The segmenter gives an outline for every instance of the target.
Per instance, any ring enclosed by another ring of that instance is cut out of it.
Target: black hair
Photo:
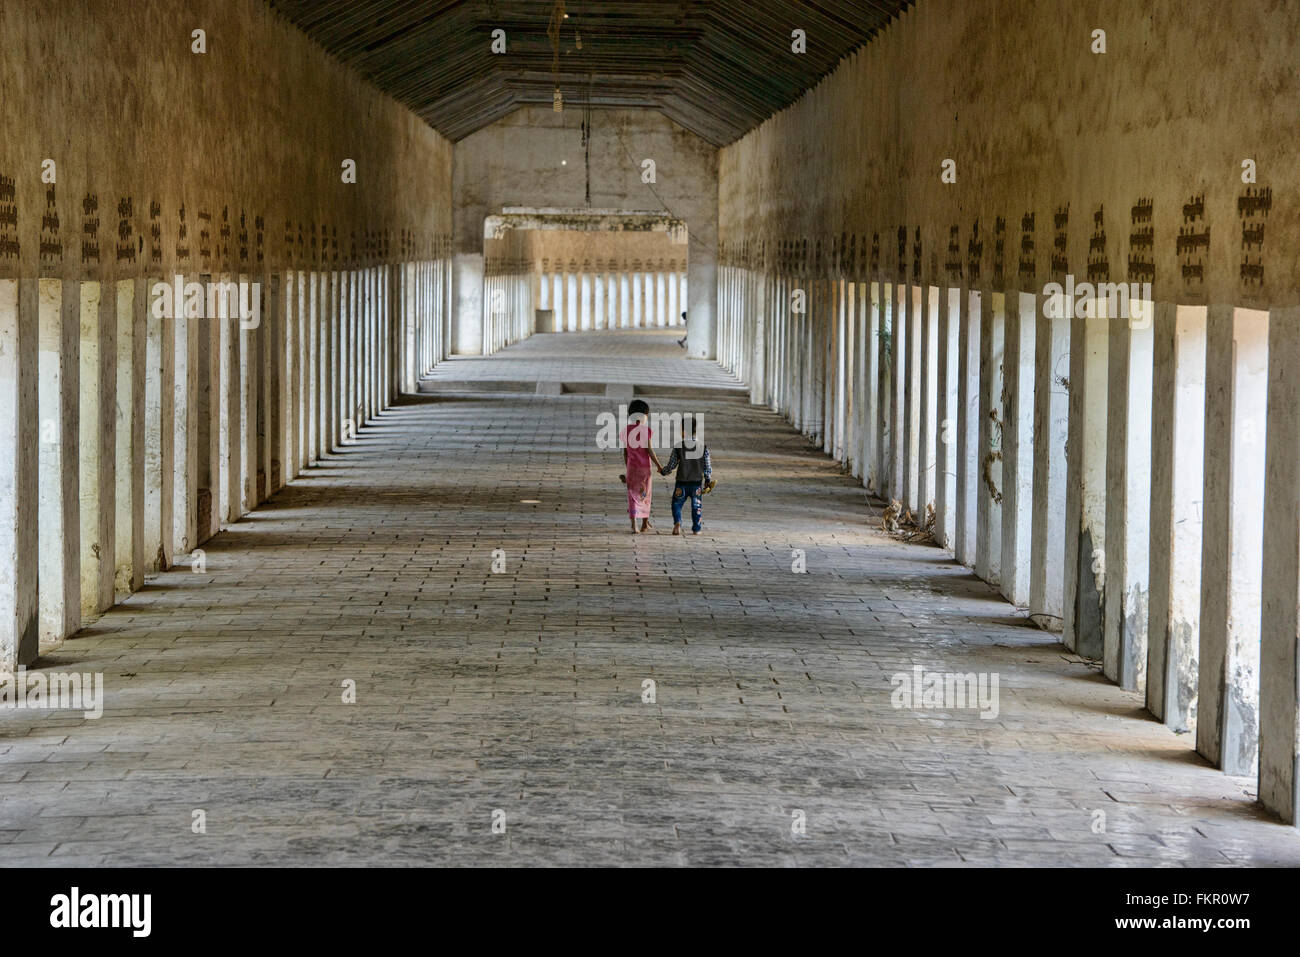
[[[629,403],[627,412],[629,416],[637,414],[649,414],[649,409],[648,405],[644,400],[638,399],[634,399]]]

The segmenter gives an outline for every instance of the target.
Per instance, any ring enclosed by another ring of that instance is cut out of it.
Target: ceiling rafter
[[[554,4],[543,0],[267,0],[325,50],[410,109],[454,142],[526,105],[550,104],[557,83],[567,102],[590,102],[594,108],[650,108],[718,147],[734,141],[816,85],[842,59],[874,36],[914,0],[567,0],[556,73],[555,52],[547,33]],[[791,52],[791,30],[807,31],[807,52]],[[507,52],[491,53],[492,31],[506,31]]]

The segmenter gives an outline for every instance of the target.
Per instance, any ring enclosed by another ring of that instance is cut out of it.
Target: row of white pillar
[[[1042,293],[772,275],[729,265],[720,269],[718,350],[721,363],[750,384],[752,401],[772,407],[849,468],[874,494],[897,500],[922,521],[932,506],[936,539],[1044,627],[1062,630],[1065,645],[1102,663],[1105,674],[1125,688],[1144,692],[1149,711],[1179,732],[1196,726],[1196,750],[1227,772],[1258,775],[1262,802],[1289,822],[1297,821],[1300,721],[1298,681],[1300,578],[1300,310],[1145,304],[1133,306],[1129,318],[1108,318],[1104,299],[1091,317],[1055,317]]]
[[[556,331],[568,331],[665,327],[681,324],[681,313],[686,311],[686,273],[682,271],[630,271],[597,273],[577,272],[543,272],[538,275],[537,308],[554,311]]]
[[[498,273],[484,276],[484,327],[483,331],[484,355],[491,354],[513,343],[526,338],[534,331],[533,285],[531,274],[509,273]]]
[[[66,638],[220,529],[263,501],[320,457],[355,438],[357,430],[446,354],[448,260],[331,271],[294,271],[258,276],[184,276],[180,287],[204,292],[176,319],[168,280],[95,281],[28,279],[0,281],[0,673],[36,659],[39,639]],[[242,289],[232,301],[223,292]]]

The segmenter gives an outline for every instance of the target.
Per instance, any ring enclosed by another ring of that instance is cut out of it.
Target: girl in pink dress
[[[651,529],[650,514],[652,491],[652,465],[657,472],[661,467],[652,445],[653,437],[648,418],[649,412],[648,405],[641,399],[631,401],[628,408],[629,420],[621,436],[626,470],[625,480],[627,488],[628,506],[632,535]],[[639,530],[637,524],[638,518],[642,521]]]

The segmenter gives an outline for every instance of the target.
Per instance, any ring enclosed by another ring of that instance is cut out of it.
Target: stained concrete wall
[[[1229,771],[1248,771],[1259,739],[1261,796],[1289,821],[1300,807],[1300,708],[1295,691],[1300,649],[1293,612],[1260,628],[1261,567],[1284,569],[1271,587],[1294,603],[1295,495],[1286,485],[1300,440],[1300,418],[1286,400],[1297,372],[1292,349],[1269,360],[1268,449],[1276,495],[1260,486],[1265,334],[1274,350],[1294,334],[1300,288],[1297,143],[1300,139],[1300,7],[1263,0],[1224,6],[1204,0],[1050,2],[921,0],[800,100],[719,153],[720,361],[767,385],[758,395],[838,456],[842,410],[891,404],[890,424],[869,442],[889,450],[875,474],[848,455],[844,463],[876,491],[917,510],[917,410],[923,442],[932,439],[925,394],[930,321],[912,305],[937,288],[957,297],[963,394],[978,386],[980,431],[975,441],[982,469],[974,523],[968,525],[972,422],[957,416],[957,555],[993,583],[1003,576],[994,559],[1023,561],[1023,529],[999,551],[989,495],[1005,476],[1029,474],[1031,488],[1016,487],[1016,500],[1032,496],[1029,610],[1050,623],[1061,600],[1064,642],[1127,688],[1140,691],[1154,666],[1156,713],[1181,730],[1197,715],[1187,682],[1200,664],[1197,750]],[[843,334],[841,297],[826,293],[847,282],[867,286],[893,381],[865,379],[857,396],[844,387],[843,367],[873,360]],[[1045,286],[1075,283],[1138,283],[1147,312],[1051,315],[1044,309]],[[1019,354],[1016,387],[997,389],[1005,318],[998,304],[1035,295],[1036,335],[1045,345],[1030,371]],[[1152,387],[1178,388],[1165,364],[1180,347],[1183,368],[1204,367],[1204,438],[1185,422],[1196,403],[1153,396]],[[1173,309],[1192,305],[1221,318],[1218,338],[1171,342]],[[1200,607],[1199,650],[1188,642],[1188,561],[1200,561],[1200,591],[1228,595]],[[1171,563],[1169,518],[1146,524],[1152,510],[1204,517],[1205,548],[1184,533]],[[1170,478],[1190,454],[1203,459],[1204,493]],[[1005,426],[1024,422],[1033,391],[1033,449],[1006,441]],[[1043,558],[1064,545],[1064,594]],[[1062,434],[1058,388],[1068,403],[1068,443]],[[1284,529],[1260,544],[1263,517]],[[1249,331],[1238,321],[1246,309],[1263,318]],[[978,339],[980,358],[972,371],[965,347]],[[1255,721],[1254,675],[1281,675],[1260,685]],[[1250,476],[1247,492],[1233,492],[1236,475]],[[1159,316],[1160,348],[1155,350],[1151,314]],[[1151,578],[1158,607],[1147,609]]]
[[[270,494],[346,436],[340,417],[371,416],[445,352],[441,330],[451,225],[451,145],[422,121],[330,58],[261,0],[104,0],[62,3],[13,0],[0,6],[0,351],[0,402],[13,426],[0,441],[0,551],[10,557],[0,575],[0,670],[35,658],[39,606],[47,639],[63,638],[158,570]],[[257,285],[262,326],[241,329],[209,300],[205,319],[154,315],[153,283],[180,275],[186,283],[210,278]],[[36,550],[62,557],[36,572]],[[57,497],[39,495],[38,486],[59,485]],[[337,289],[367,290],[340,302]]]
[[[532,280],[537,307],[554,313],[554,332],[580,328],[609,329],[678,325],[687,306],[681,295],[686,286],[689,240],[681,243],[664,230],[564,230],[532,229],[521,231],[526,238],[526,267]]]
[[[717,212],[717,150],[656,112],[647,110],[595,110],[590,147],[590,199],[588,203],[585,151],[581,141],[582,110],[567,107],[561,114],[540,106],[519,110],[455,145],[453,175],[456,327],[452,351],[477,355],[483,348],[481,325],[485,219],[507,207],[587,208],[650,211],[668,210],[687,225],[690,238],[688,280],[688,351],[695,356],[715,356]],[[644,161],[653,159],[655,183],[643,183]]]
[[[1300,80],[1294,55],[1300,7],[1261,0],[1233,4],[1230,14],[1212,0],[1058,2],[922,0],[791,107],[719,153],[719,230],[724,249],[735,259],[746,242],[749,260],[770,263],[777,241],[806,239],[824,246],[823,269],[854,239],[856,272],[884,277],[905,268],[910,279],[938,284],[953,278],[999,290],[1039,287],[1058,274],[1153,282],[1156,301],[1216,301],[1259,307],[1297,302],[1300,284],[1291,238],[1300,233],[1300,205],[1280,201],[1300,188],[1294,145],[1300,138]],[[1272,189],[1263,244],[1246,244],[1251,196]],[[1244,159],[1255,160],[1257,184],[1242,184]],[[956,183],[941,182],[943,160],[955,161]],[[1090,51],[1097,28],[1106,32],[1106,53]],[[900,226],[908,232],[901,263],[896,235]],[[1182,230],[1195,235],[1196,243],[1178,242]]]
[[[668,269],[673,264],[680,268],[688,260],[688,245],[678,244],[665,231],[633,231],[605,232],[585,230],[527,230],[529,255],[532,267],[538,270],[555,270],[573,265],[580,269],[586,264],[586,271],[605,270],[630,272],[638,264],[653,263],[656,269],[662,261]]]
[[[0,276],[70,273],[84,278],[260,269],[396,259],[400,251],[428,254],[450,233],[451,145],[421,120],[333,60],[260,0],[102,0],[53,4],[36,0],[9,0],[0,7],[0,129],[0,175],[13,180],[18,228],[0,226]],[[43,160],[54,159],[57,177],[52,204],[41,175]],[[205,30],[207,53],[192,53],[192,31]],[[343,183],[342,163],[356,161],[356,184]],[[10,233],[21,249],[13,256]]]

